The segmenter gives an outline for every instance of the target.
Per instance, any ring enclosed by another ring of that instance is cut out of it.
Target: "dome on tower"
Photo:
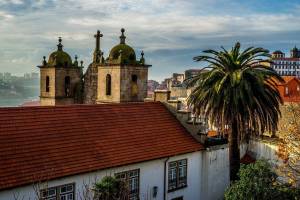
[[[51,53],[49,57],[48,64],[48,65],[52,66],[63,67],[71,67],[72,65],[72,60],[69,54],[63,51],[62,47],[64,46],[61,44],[62,40],[59,36],[59,44],[56,46],[58,47],[57,51]]]
[[[124,36],[125,29],[122,28],[121,30],[122,34],[120,37],[120,44],[117,45],[112,48],[109,54],[109,61],[114,62],[120,62],[124,64],[135,64],[136,62],[136,55],[134,49],[125,43],[125,38],[126,40],[125,34]]]
[[[283,52],[279,50],[277,50],[272,53],[274,54],[283,54]]]
[[[293,47],[292,51],[298,51],[298,49],[295,45],[294,48]]]

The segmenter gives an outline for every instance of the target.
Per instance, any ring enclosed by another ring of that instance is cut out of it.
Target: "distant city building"
[[[297,76],[299,79],[300,75],[300,52],[297,47],[294,47],[290,52],[290,57],[285,57],[285,54],[282,52],[278,50],[272,53],[272,62],[270,66],[280,75],[285,76]]]
[[[30,73],[25,73],[24,76],[25,79],[30,79],[31,77]]]
[[[175,73],[174,72],[172,77],[173,79],[176,83],[182,83],[183,82],[185,78],[184,74]]]
[[[6,80],[10,80],[12,77],[11,73],[5,72],[3,75],[3,79]]]
[[[165,78],[161,83],[156,89],[161,90],[166,90],[170,91],[170,98],[173,99],[180,99],[184,101],[189,95],[191,91],[191,89],[187,89],[186,86],[185,80],[186,80],[197,75],[202,72],[208,71],[209,70],[197,69],[189,69],[185,71],[183,72],[185,73],[173,73],[171,77],[169,78]]]
[[[185,75],[185,79],[188,79],[195,76],[199,74],[200,71],[204,71],[203,69],[188,69],[190,70],[186,70],[184,74]],[[205,70],[205,72],[206,71],[208,70]]]
[[[39,74],[37,73],[31,73],[31,78],[34,79],[38,79],[39,78]]]
[[[282,98],[285,103],[292,102],[300,102],[300,81],[297,77],[293,76],[283,76],[282,78],[284,79],[285,83],[278,83],[277,85],[278,91],[279,91]]]
[[[39,74],[37,73],[25,73],[24,76],[25,79],[38,79],[39,78]]]
[[[152,91],[153,92],[156,88],[157,90],[158,85],[159,87],[159,82],[158,82],[154,80],[148,80],[147,84],[148,90],[148,91]]]

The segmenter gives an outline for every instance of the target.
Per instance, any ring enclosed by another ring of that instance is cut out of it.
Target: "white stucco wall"
[[[202,199],[209,200],[214,200],[223,199],[225,190],[229,185],[229,168],[228,149],[227,145],[223,145],[207,149],[203,154],[202,170],[203,172],[201,189],[203,195]]]
[[[81,195],[85,184],[89,184],[90,188],[95,181],[95,179],[99,180],[107,175],[113,175],[118,172],[126,171],[136,169],[140,169],[140,200],[163,200],[164,165],[167,158],[163,158],[165,159],[160,159],[126,166],[108,169],[95,172],[72,176],[67,177],[48,181],[48,187],[52,187],[70,183],[75,183],[76,191],[76,200],[81,198],[77,197]],[[188,159],[187,176],[187,187],[178,190],[173,192],[167,193],[167,200],[171,200],[171,199],[176,197],[183,196],[185,200],[203,199],[201,193],[200,187],[201,183],[201,172],[202,152],[196,152],[192,153],[170,157],[168,162],[183,159]],[[27,186],[21,187],[9,190],[0,191],[0,200],[15,200],[13,196],[18,196],[19,199],[28,200],[32,200],[36,199],[34,188],[31,184]],[[152,190],[154,186],[158,186],[158,193],[156,198],[152,198]],[[166,174],[166,181],[167,179],[167,172]],[[166,188],[167,191],[167,185]]]
[[[224,198],[224,194],[225,190],[229,187],[230,181],[229,172],[230,174],[229,153],[228,145],[220,145],[208,148],[206,151],[203,151],[202,174],[202,180],[201,189],[202,199],[209,200],[220,200]],[[247,148],[247,144],[242,144],[240,147],[240,153],[241,159],[245,155]]]
[[[184,159],[188,159],[187,172],[187,187],[171,192],[167,192],[168,189],[166,184],[166,200],[170,200],[176,197],[184,196],[184,200],[214,200],[223,199],[224,191],[229,185],[229,153],[227,145],[221,145],[212,147],[200,152],[196,152],[170,157],[167,162],[169,162]],[[110,175],[114,175],[115,173],[137,169],[140,169],[140,200],[163,200],[164,198],[163,190],[164,178],[164,167],[166,158],[149,161],[126,166],[114,168],[78,175],[57,179],[48,182],[48,187],[52,187],[71,183],[75,183],[76,191],[76,200],[80,199],[85,184],[89,184],[90,189],[95,181],[96,180],[100,180],[105,176]],[[32,200],[36,199],[36,194],[32,185],[30,185],[9,190],[0,191],[0,200],[15,200],[14,195],[24,200]],[[255,142],[251,142],[248,148],[251,151],[255,150],[258,156],[274,157],[275,152],[263,143]],[[158,193],[156,198],[152,197],[153,186],[158,186]],[[245,144],[241,146],[241,157],[243,157],[248,147]],[[166,174],[166,183],[168,178],[167,169]]]
[[[249,151],[254,154],[255,158],[258,159],[265,159],[275,164],[280,161],[280,160],[276,154],[276,151],[278,151],[278,146],[276,142],[269,142],[261,140],[250,140],[248,147],[248,151]]]

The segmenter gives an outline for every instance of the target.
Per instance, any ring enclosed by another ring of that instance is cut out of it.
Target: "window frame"
[[[67,198],[71,193],[73,200],[77,199],[75,197],[75,192],[76,190],[75,185],[75,181],[74,183],[70,183],[56,186],[43,189],[40,190],[40,200],[61,200],[61,197],[64,196],[66,197],[66,200],[68,200]],[[61,189],[64,187],[68,188],[66,187],[71,186],[72,186],[72,191],[61,192]],[[46,192],[46,193],[50,190],[54,190],[55,192],[56,193],[50,196],[46,195],[46,196],[42,193]]]
[[[111,87],[112,89],[111,84],[112,86],[111,82],[113,82],[111,80],[112,78],[110,74],[107,74],[105,80],[106,88],[105,86],[106,91],[106,95],[109,96],[110,96],[112,92]]]
[[[168,172],[167,176],[168,184],[168,192],[170,192],[181,189],[187,187],[187,178],[188,164],[188,160],[186,159],[182,159],[180,160],[172,161],[168,163]],[[180,171],[182,168],[184,176],[183,177],[180,177]],[[173,178],[174,174],[173,174],[175,170],[175,179],[170,179],[171,175]],[[180,164],[180,162],[185,162],[182,164]],[[182,181],[181,179],[182,178]]]
[[[68,97],[72,94],[70,94],[71,88],[71,77],[69,76],[65,76],[64,81],[65,96]]]
[[[132,200],[139,199],[140,193],[140,169],[134,169],[132,170],[124,171],[116,173],[113,175],[117,178],[115,179],[119,179],[125,181],[129,188],[128,187],[129,192],[128,197],[127,199],[129,200],[134,199]],[[137,188],[132,194],[132,190],[130,188],[131,180],[130,173],[134,173],[134,172],[138,174],[132,177],[137,177],[137,185],[136,183]],[[118,177],[118,176],[122,176],[123,177]]]
[[[50,77],[48,76],[46,76],[46,82],[45,80],[46,84],[45,82],[45,88],[46,92],[50,92]]]

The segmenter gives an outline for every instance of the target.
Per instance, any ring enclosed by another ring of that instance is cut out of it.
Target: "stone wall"
[[[41,99],[41,105],[48,104],[46,103],[50,101],[48,101],[44,99],[53,98],[55,97],[55,73],[56,71],[54,67],[52,68],[40,68],[40,97],[46,97]],[[47,75],[49,78],[49,92],[46,92],[46,79]]]
[[[78,84],[81,84],[81,80],[82,68],[76,67],[56,68],[58,67],[46,67],[40,69],[41,78],[40,79],[40,101],[42,106],[51,105],[66,105],[73,104],[75,103],[74,99],[77,91],[77,88]],[[65,79],[66,75],[70,77],[70,86],[69,95],[67,98],[65,91]],[[49,92],[46,92],[46,77],[49,76]]]
[[[64,97],[66,97],[65,92],[65,77],[68,76],[70,77],[70,97],[74,97],[75,95],[75,91],[77,83],[79,83],[81,80],[81,68],[76,67],[70,68],[56,68],[55,79],[55,88],[56,86],[55,92],[55,96],[59,98]]]
[[[98,84],[97,103],[104,103],[113,102],[117,103],[122,102],[143,102],[145,97],[147,97],[147,93],[148,67],[142,66],[129,66],[112,65],[108,66],[98,66]],[[107,74],[111,75],[111,95],[106,95],[106,78]],[[133,94],[133,83],[132,78],[133,74],[137,76],[137,85],[136,83],[137,94],[135,97]]]
[[[98,80],[97,103],[105,103],[112,102],[119,103],[120,101],[120,92],[121,82],[120,84],[121,76],[121,67],[119,66],[98,66]],[[111,77],[111,95],[106,95],[106,77],[108,73]]]
[[[171,98],[174,98],[187,97],[187,89],[184,87],[172,87],[170,88],[171,94]]]
[[[90,64],[85,74],[84,75],[84,79],[83,98],[83,103],[86,104],[96,104],[97,97],[98,83],[98,69],[96,65],[94,64]]]
[[[121,71],[121,86],[120,90],[121,94],[121,102],[126,102],[137,101],[142,102],[145,100],[143,99],[147,97],[147,91],[148,71],[148,67],[144,66],[122,66]],[[137,96],[134,96],[132,91],[133,89],[133,85],[132,78],[133,74],[137,76]]]
[[[170,91],[168,90],[155,90],[154,93],[154,101],[158,101],[163,103],[167,103],[170,98]]]

